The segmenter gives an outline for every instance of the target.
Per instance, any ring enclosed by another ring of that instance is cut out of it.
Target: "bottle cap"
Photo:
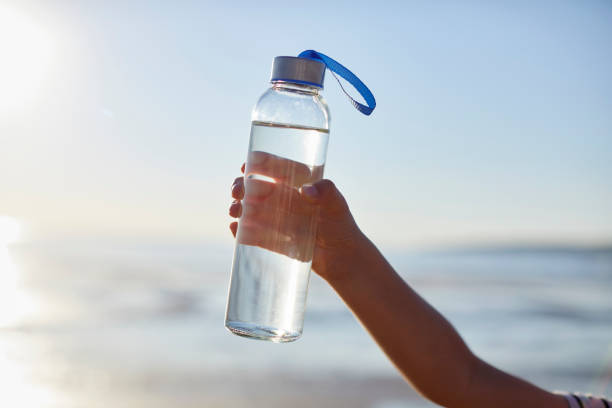
[[[326,66],[323,62],[314,59],[286,56],[278,56],[274,58],[272,69],[271,77],[270,81],[282,81],[308,85],[323,88],[323,84]]]

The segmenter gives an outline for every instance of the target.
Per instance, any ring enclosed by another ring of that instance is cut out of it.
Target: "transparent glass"
[[[317,88],[289,83],[276,82],[262,96],[253,110],[250,140],[245,170],[245,196],[242,202],[242,212],[238,225],[227,307],[225,326],[233,333],[245,337],[280,342],[294,341],[302,335],[305,306],[314,247],[317,211],[302,200],[299,194],[299,187],[322,178],[328,144],[330,119],[328,109]]]

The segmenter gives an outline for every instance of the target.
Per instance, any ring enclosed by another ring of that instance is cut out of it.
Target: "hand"
[[[332,182],[328,180],[318,180],[322,173],[322,167],[311,168],[300,163],[262,152],[251,152],[246,163],[241,169],[245,176],[236,178],[232,186],[232,195],[234,199],[229,209],[230,217],[239,218],[240,229],[237,222],[230,223],[230,229],[240,244],[259,246],[303,261],[313,260],[312,269],[328,281],[339,279],[347,270],[346,266],[360,244],[365,238],[357,226],[343,197]],[[310,238],[316,233],[314,242]]]
[[[229,211],[231,216],[240,220],[229,225],[238,242],[258,246],[305,261],[311,260],[312,246],[308,250],[309,234],[316,231],[312,269],[326,279],[345,302],[408,381],[425,397],[442,406],[458,408],[500,407],[564,407],[566,403],[562,396],[552,394],[486,364],[473,354],[450,323],[411,288],[393,269],[378,250],[359,230],[343,197],[330,180],[318,180],[323,169],[311,168],[299,163],[261,152],[250,153],[242,172],[246,175],[236,179],[232,187],[233,202]]]

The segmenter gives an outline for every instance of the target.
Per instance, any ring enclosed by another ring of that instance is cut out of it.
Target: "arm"
[[[413,290],[393,269],[377,249],[358,228],[342,195],[329,180],[322,180],[314,184],[301,188],[299,205],[294,208],[281,208],[290,217],[303,213],[305,204],[319,207],[313,269],[331,285],[352,311],[401,373],[423,396],[441,405],[452,408],[529,407],[567,408],[564,397],[550,393],[522,380],[494,368],[475,356],[449,322]],[[244,179],[238,177],[231,188],[235,200],[230,207],[230,216],[237,217],[241,216],[244,194]],[[233,222],[230,227],[235,236],[237,224]],[[265,201],[259,200],[257,205],[264,205]],[[269,248],[281,252],[282,248]],[[277,210],[266,207],[266,211]]]
[[[364,237],[360,237],[355,248],[355,255],[337,263],[346,265],[346,274],[329,282],[354,313],[405,378],[425,397],[440,405],[455,408],[503,407],[524,408],[534,407],[567,408],[564,398],[545,391],[529,383],[498,370],[479,359],[471,352],[451,324],[402,280],[371,242]]]

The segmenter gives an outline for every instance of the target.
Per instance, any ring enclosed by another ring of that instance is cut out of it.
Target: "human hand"
[[[251,152],[242,170],[244,176],[236,178],[232,186],[232,196],[234,200],[230,206],[229,212],[232,217],[239,218],[240,229],[237,222],[230,223],[230,229],[240,244],[257,246],[277,252],[302,261],[312,260],[312,269],[328,281],[339,279],[346,272],[348,263],[360,244],[365,238],[357,226],[345,200],[341,194],[330,180],[319,180],[322,174],[322,167],[310,168],[303,164],[263,152]],[[314,242],[311,238],[316,233]]]

